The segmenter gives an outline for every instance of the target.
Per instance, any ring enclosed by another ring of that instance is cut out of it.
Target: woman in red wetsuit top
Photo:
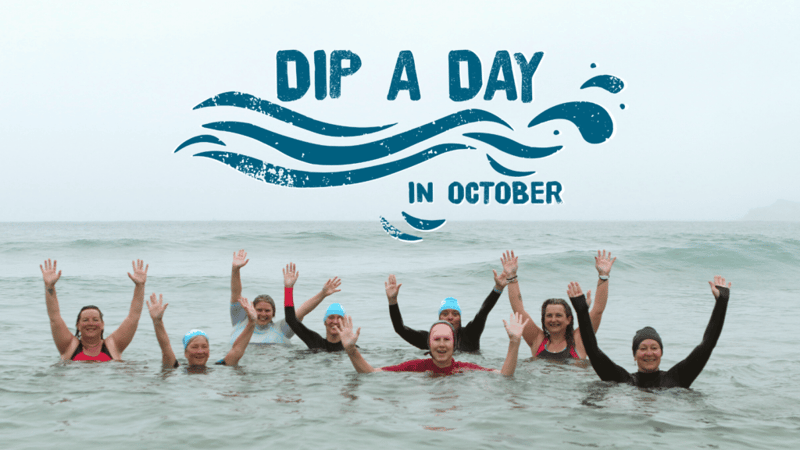
[[[360,333],[360,327],[354,334],[351,316],[346,316],[341,325],[337,325],[341,341],[355,368],[360,373],[366,373],[386,371],[401,372],[426,372],[445,375],[466,371],[477,370],[499,372],[496,370],[484,368],[475,364],[455,361],[453,357],[455,338],[455,332],[452,324],[446,321],[439,321],[434,323],[429,332],[429,350],[430,358],[408,361],[399,365],[376,368],[372,367],[363,357],[356,346],[356,342]],[[506,359],[500,373],[507,376],[514,375],[522,332],[525,324],[519,314],[513,313],[508,323],[504,322],[510,340]]]
[[[532,355],[538,359],[545,359],[565,362],[583,359],[587,356],[579,330],[574,328],[575,321],[570,306],[564,299],[547,299],[542,305],[541,314],[542,329],[531,320],[523,332],[523,337],[531,349]],[[599,277],[596,292],[595,304],[590,314],[593,331],[596,332],[599,327],[608,297],[609,274],[616,258],[611,259],[611,254],[603,250],[598,252],[595,258],[595,266]],[[506,251],[501,260],[509,282],[509,298],[513,311],[521,314],[523,318],[530,319],[530,315],[525,311],[517,278],[518,259],[512,251]],[[586,295],[588,305],[591,303],[591,290]]]
[[[45,288],[46,304],[53,338],[62,360],[91,361],[108,361],[121,359],[121,354],[131,342],[136,331],[143,306],[145,286],[148,267],[140,260],[133,262],[133,274],[127,273],[135,286],[129,314],[115,331],[105,338],[103,316],[98,307],[89,305],[82,308],[77,317],[75,335],[73,336],[61,316],[55,286],[62,273],[57,270],[57,262],[47,259],[41,267]]]

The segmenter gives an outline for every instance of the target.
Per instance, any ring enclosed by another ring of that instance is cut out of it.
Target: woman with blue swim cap
[[[256,326],[249,343],[265,344],[288,343],[294,333],[285,318],[274,322],[276,307],[274,300],[268,295],[258,295],[252,302],[257,315]],[[247,314],[238,301],[242,293],[242,287],[240,269],[248,263],[247,254],[243,249],[234,253],[232,266],[231,281],[230,315],[233,328],[230,342],[232,346],[247,325]],[[298,321],[302,321],[304,317],[319,305],[326,297],[336,293],[341,282],[337,277],[327,280],[321,291],[302,304],[296,311],[296,317]]]
[[[474,352],[480,350],[480,339],[490,312],[497,302],[501,293],[508,283],[505,271],[499,275],[493,269],[495,286],[484,301],[474,319],[465,326],[461,325],[461,310],[458,300],[450,296],[440,303],[439,312],[439,319],[449,322],[455,330],[455,350]],[[405,326],[399,308],[397,298],[401,284],[397,284],[396,276],[392,274],[385,283],[385,289],[389,305],[390,315],[395,332],[412,345],[424,350],[428,349],[429,331],[415,330]]]
[[[163,303],[163,296],[153,293],[147,303],[154,326],[157,339],[162,352],[162,363],[164,368],[177,368],[179,364],[172,349],[163,321],[163,316],[168,304]],[[183,338],[184,354],[190,367],[201,368],[205,367],[209,357],[209,339],[205,332],[196,329],[188,331]],[[256,312],[252,305],[244,298],[240,297],[239,302],[248,315],[248,324],[239,336],[230,350],[225,357],[214,364],[221,365],[235,366],[243,356],[255,328],[256,318]]]
[[[338,303],[331,304],[327,309],[323,320],[326,330],[326,335],[324,338],[319,334],[309,329],[299,321],[296,315],[293,300],[293,287],[299,276],[294,263],[288,263],[283,271],[285,288],[284,292],[285,302],[285,317],[287,322],[294,333],[312,350],[324,350],[330,352],[340,351],[344,350],[337,325],[340,325],[345,313],[344,308]]]

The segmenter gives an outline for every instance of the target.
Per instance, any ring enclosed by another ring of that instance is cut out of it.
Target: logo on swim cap
[[[328,317],[331,315],[338,315],[344,318],[345,314],[345,309],[338,303],[332,303],[327,309],[324,317],[323,322],[326,322]]]
[[[440,315],[444,310],[451,309],[458,311],[459,315],[461,314],[461,309],[459,305],[458,300],[452,297],[448,297],[441,302],[439,310]]]
[[[203,336],[208,342],[209,340],[207,334],[201,330],[197,329],[193,329],[188,332],[183,338],[184,351],[188,346],[188,345],[193,338],[199,336]]]

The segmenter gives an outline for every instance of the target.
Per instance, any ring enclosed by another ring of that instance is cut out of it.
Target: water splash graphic
[[[625,86],[624,81],[617,77],[609,75],[600,75],[592,78],[585,82],[580,88],[581,89],[592,87],[598,87],[604,89],[609,92],[615,94],[623,90]]]
[[[404,242],[408,242],[413,243],[422,241],[422,237],[415,236],[401,232],[401,231],[389,223],[384,217],[380,216],[380,221],[384,230],[388,234],[395,239]]]
[[[610,138],[613,134],[613,120],[608,112],[602,107],[594,103],[588,102],[570,102],[554,106],[548,109],[537,116],[528,124],[529,128],[548,121],[559,119],[567,120],[573,123],[578,129],[583,139],[587,142],[593,144],[599,144],[604,142]]]
[[[446,219],[436,220],[428,220],[416,218],[405,212],[401,212],[406,222],[413,228],[417,230],[425,232],[429,232],[434,231],[442,227],[446,223]]]

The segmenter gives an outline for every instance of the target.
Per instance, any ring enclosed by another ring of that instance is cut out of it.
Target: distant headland
[[[786,200],[778,200],[773,204],[766,207],[761,207],[752,209],[740,220],[749,221],[800,221],[800,202],[794,202]]]

